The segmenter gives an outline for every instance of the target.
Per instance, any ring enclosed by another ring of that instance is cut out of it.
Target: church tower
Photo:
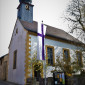
[[[17,9],[18,9],[18,13],[17,17],[21,20],[26,21],[32,23],[33,21],[33,6],[35,5],[32,5],[32,0],[19,0],[20,3]]]

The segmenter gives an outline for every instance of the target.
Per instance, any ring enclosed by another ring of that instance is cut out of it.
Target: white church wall
[[[55,58],[55,62],[56,62],[56,58],[58,58],[55,56],[61,56],[62,59],[63,57],[63,48],[69,49],[70,53],[71,61],[75,60],[74,59],[73,57],[76,57],[75,51],[80,50],[83,48],[70,44],[61,42],[49,39],[45,38],[45,46],[48,45],[49,46],[53,46],[54,47],[54,51],[55,55],[54,53]],[[32,58],[34,54],[37,50],[37,36],[31,35],[30,34],[31,38],[31,56]],[[52,77],[52,73],[50,72],[55,68],[51,66],[48,66],[46,76],[48,77]],[[45,57],[46,55],[46,48],[45,50]],[[32,72],[31,75],[32,77]]]
[[[9,60],[8,75],[8,81],[15,82],[16,83],[23,84],[24,85],[25,81],[24,83],[24,73],[25,75],[24,71],[25,67],[24,68],[25,56],[25,45],[26,41],[25,43],[26,35],[26,31],[24,31],[23,27],[21,26],[23,25],[21,25],[19,20],[17,20],[14,30],[12,39],[9,49]],[[16,65],[16,69],[13,69],[13,63],[14,51],[17,50],[17,58]],[[18,32],[16,35],[16,30],[18,27]]]

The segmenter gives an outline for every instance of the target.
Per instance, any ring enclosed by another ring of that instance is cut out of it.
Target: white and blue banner
[[[42,23],[38,23],[38,28],[37,32],[38,34],[37,39],[38,37],[37,41],[38,39],[37,44],[37,59],[40,60],[45,60],[44,51],[44,40],[46,32],[46,27],[43,23],[41,24]]]

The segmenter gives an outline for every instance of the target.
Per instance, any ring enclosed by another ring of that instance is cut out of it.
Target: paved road
[[[1,81],[0,79],[0,85],[19,85],[17,84],[12,83],[5,81]]]

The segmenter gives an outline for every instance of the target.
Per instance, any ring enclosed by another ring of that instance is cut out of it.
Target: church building
[[[36,59],[37,53],[37,45],[38,47],[37,41],[38,33],[37,31],[38,27],[38,23],[37,21],[33,21],[33,9],[34,5],[32,5],[32,1],[30,0],[19,0],[20,3],[18,7],[17,6],[18,11],[17,18],[14,28],[10,43],[9,48],[9,57],[8,74],[8,81],[14,82],[19,84],[22,85],[31,85],[36,81],[40,84],[39,79],[42,79],[44,81],[45,76],[47,81],[51,82],[50,84],[47,85],[52,85],[51,78],[53,78],[53,75],[52,70],[54,70],[54,66],[56,62],[57,56],[59,56],[63,59],[65,60],[72,61],[73,58],[71,57],[77,57],[77,58],[79,65],[82,65],[83,63],[83,53],[80,51],[83,49],[85,49],[85,44],[84,44],[80,41],[72,36],[66,32],[57,28],[45,24],[46,28],[46,34],[44,40],[44,48],[45,60],[40,60],[40,61]],[[46,66],[47,64],[46,70],[44,66],[44,61],[46,61]],[[34,82],[30,82],[33,80]],[[45,84],[41,84],[39,85],[43,85]],[[61,84],[64,85],[64,83]],[[78,57],[77,55],[78,53]],[[56,83],[55,85],[57,85]],[[30,83],[32,84],[29,84]]]

